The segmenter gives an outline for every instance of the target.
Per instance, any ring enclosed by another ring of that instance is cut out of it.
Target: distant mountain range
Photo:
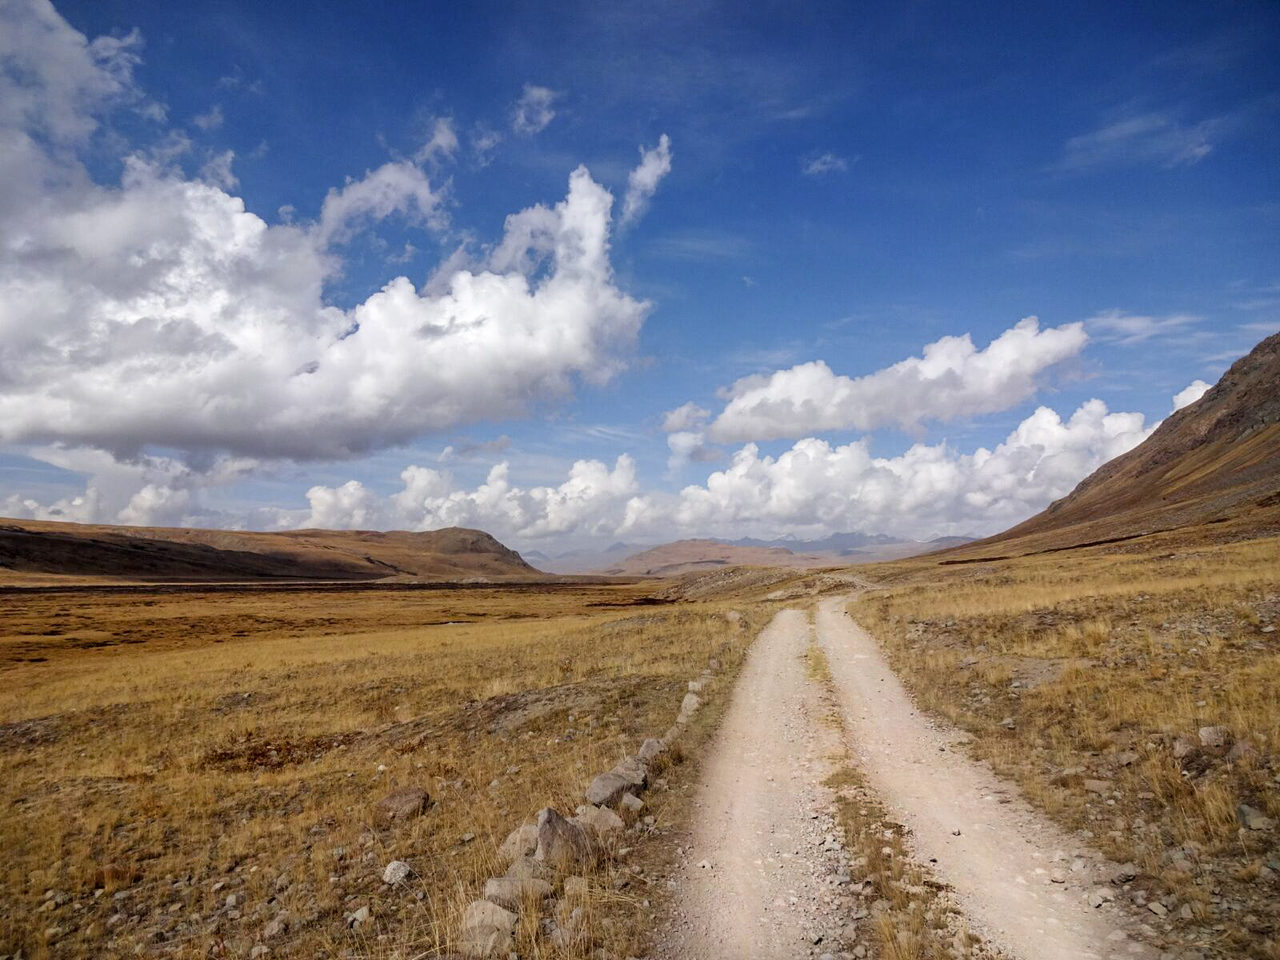
[[[789,538],[766,540],[747,538],[732,541],[717,539],[697,539],[681,540],[644,549],[594,569],[608,575],[668,576],[721,566],[741,565],[794,567],[802,569],[887,561],[970,543],[973,537],[947,537],[924,542],[894,538],[889,536],[851,532],[835,534],[818,540],[800,540]]]

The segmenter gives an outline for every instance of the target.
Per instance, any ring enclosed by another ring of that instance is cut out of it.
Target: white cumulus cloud
[[[1152,432],[1141,413],[1110,412],[1102,400],[1089,400],[1065,420],[1048,407],[1039,407],[996,447],[963,453],[946,444],[916,444],[898,457],[873,457],[865,439],[840,446],[808,436],[777,456],[766,455],[753,443],[736,450],[728,466],[673,494],[641,490],[631,458],[622,455],[611,469],[600,461],[578,461],[560,486],[523,487],[512,480],[508,463],[501,463],[475,488],[460,487],[447,472],[412,465],[401,474],[402,490],[384,498],[355,481],[335,487],[317,486],[307,493],[311,509],[305,525],[335,527],[390,526],[424,529],[456,524],[483,528],[517,543],[597,537],[662,540],[693,536],[821,536],[835,531],[857,529],[920,538],[941,534],[992,533],[1023,520],[1064,495],[1101,464],[1137,445]]]
[[[1082,324],[1076,323],[1041,330],[1037,319],[1029,316],[1001,334],[984,349],[977,349],[968,335],[945,337],[926,346],[921,357],[912,357],[867,376],[852,378],[834,373],[823,361],[812,361],[770,374],[742,378],[728,390],[729,402],[709,428],[708,437],[721,443],[803,436],[817,431],[851,429],[867,431],[890,425],[910,430],[926,420],[944,421],[1003,410],[1027,399],[1035,393],[1040,373],[1080,353],[1088,339]]]
[[[916,444],[897,458],[873,458],[864,439],[840,446],[810,436],[776,457],[764,455],[754,443],[737,450],[727,468],[710,474],[704,484],[685,487],[672,504],[653,497],[632,508],[631,525],[655,530],[667,523],[688,534],[725,536],[793,534],[803,536],[848,529],[882,531],[908,536],[998,531],[1031,515],[1065,494],[1102,463],[1133,447],[1150,434],[1140,413],[1110,413],[1100,400],[1090,400],[1065,421],[1049,408],[1040,407],[995,448],[959,453],[946,444]]]
[[[1197,401],[1213,386],[1201,379],[1197,379],[1177,393],[1173,398],[1171,412],[1175,412]]]
[[[612,467],[598,460],[575,461],[566,480],[557,486],[521,487],[511,481],[506,461],[493,466],[484,482],[471,489],[458,486],[450,473],[414,465],[401,472],[402,489],[388,497],[380,497],[355,480],[337,487],[316,486],[306,493],[311,510],[302,525],[331,528],[392,527],[421,530],[452,526],[479,527],[505,539],[527,541],[568,534],[584,536],[610,535],[626,521],[629,503],[638,492],[634,460],[622,454]]]
[[[270,460],[343,458],[479,419],[520,417],[571,392],[578,380],[605,381],[623,365],[649,307],[617,288],[609,256],[613,197],[581,167],[569,175],[567,196],[553,206],[537,205],[509,217],[504,237],[487,260],[455,264],[423,290],[401,275],[349,310],[329,303],[325,287],[343,266],[332,245],[351,242],[366,225],[393,215],[428,226],[442,217],[441,195],[420,167],[405,159],[389,162],[327,193],[316,221],[269,225],[231,191],[230,153],[191,180],[167,153],[127,155],[119,182],[96,183],[81,158],[111,105],[143,102],[133,83],[137,39],[87,41],[44,4],[31,2],[0,7],[0,96],[0,421],[0,442],[92,447],[129,461],[156,447],[179,451],[187,459],[229,454]],[[436,127],[437,152],[450,148],[450,129]]]

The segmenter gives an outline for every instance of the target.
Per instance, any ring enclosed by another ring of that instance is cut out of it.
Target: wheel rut
[[[918,712],[872,640],[845,613],[847,598],[828,598],[817,603],[815,624],[803,610],[785,609],[761,633],[744,663],[721,726],[707,750],[696,797],[691,840],[676,878],[674,905],[655,935],[657,960],[875,956],[867,925],[853,922],[868,914],[849,892],[849,873],[857,886],[859,865],[844,848],[835,825],[835,795],[825,782],[840,765],[851,760],[885,806],[910,831],[913,854],[950,892],[966,923],[995,951],[1014,960],[1149,960],[1159,954],[1136,938],[1133,923],[1110,905],[1093,908],[1089,895],[1109,883],[1117,867],[1048,822],[1020,798],[1015,788],[957,750],[962,738],[953,728]],[[831,686],[810,673],[807,658],[812,643],[826,655]],[[832,692],[840,722],[832,723]]]

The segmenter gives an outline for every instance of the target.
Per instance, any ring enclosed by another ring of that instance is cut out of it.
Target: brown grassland
[[[1280,809],[1280,538],[1213,543],[1185,532],[1143,538],[1123,548],[1077,550],[997,562],[944,566],[922,560],[871,568],[866,575],[875,584],[851,605],[851,614],[873,632],[922,707],[949,718],[972,735],[971,752],[1018,782],[1030,800],[1069,829],[1079,830],[1115,861],[1135,863],[1137,876],[1122,892],[1162,936],[1210,956],[1280,957],[1280,850],[1275,827]],[[1243,804],[1271,820],[1272,826],[1249,830]]]
[[[262,942],[276,955],[414,957],[448,949],[462,908],[500,868],[496,848],[507,833],[547,804],[571,814],[589,779],[670,726],[687,682],[717,656],[729,679],[771,606],[711,600],[674,604],[650,602],[646,586],[563,586],[442,591],[30,593],[0,595],[0,798],[6,813],[0,824],[0,953],[30,958],[96,956],[241,957]],[[621,862],[605,861],[585,903],[589,936],[556,955],[584,956],[601,944],[623,956],[650,910],[645,879]],[[420,784],[433,798],[427,814],[406,824],[377,826],[373,806],[392,789]],[[643,848],[662,827],[681,791],[660,783],[645,799],[654,826],[634,822],[625,842]],[[523,957],[551,956],[531,913],[517,938]],[[409,885],[383,885],[382,869],[392,858],[407,861],[415,872]],[[722,697],[715,697],[688,737],[692,744],[713,721]],[[371,919],[353,925],[348,918],[368,906]],[[677,766],[667,773],[673,784],[689,774]]]

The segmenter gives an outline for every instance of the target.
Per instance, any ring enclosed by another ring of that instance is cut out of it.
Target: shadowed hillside
[[[176,580],[319,579],[361,580],[391,577],[444,580],[478,577],[493,578],[526,577],[539,573],[493,537],[481,531],[453,528],[420,533],[310,530],[266,533],[178,528],[150,528],[7,520],[0,522],[0,581],[22,574],[38,574]]]

